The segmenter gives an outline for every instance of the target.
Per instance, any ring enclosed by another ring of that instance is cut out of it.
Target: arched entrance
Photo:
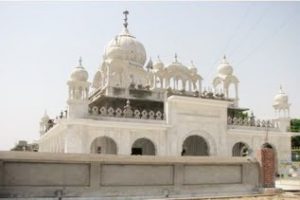
[[[131,155],[155,155],[156,153],[155,146],[152,141],[146,138],[142,138],[138,139],[133,143],[131,151]]]
[[[117,154],[117,146],[114,140],[108,137],[104,136],[103,137],[99,137],[93,140],[92,144],[91,145],[91,153],[102,154]]]
[[[250,154],[250,150],[248,145],[247,144],[242,142],[239,142],[235,144],[232,149],[232,156],[237,157],[244,157],[249,155]]]
[[[206,141],[203,137],[197,135],[193,135],[186,138],[183,143],[181,155],[184,156],[208,156],[209,154],[209,147]]]

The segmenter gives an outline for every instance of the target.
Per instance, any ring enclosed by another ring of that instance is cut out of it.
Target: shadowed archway
[[[203,137],[197,135],[193,135],[186,138],[183,143],[181,156],[209,156],[209,147],[206,141]]]
[[[135,141],[132,146],[131,155],[155,155],[156,153],[155,147],[154,143],[150,140],[146,138],[140,138]]]
[[[103,137],[99,137],[95,138],[91,144],[91,153],[102,154],[117,154],[117,147],[116,142],[112,139],[106,136],[101,136]]]

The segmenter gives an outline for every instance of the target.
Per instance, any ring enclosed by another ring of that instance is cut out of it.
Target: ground
[[[207,198],[209,197],[199,198],[194,197],[192,198],[178,198],[162,199],[159,200],[299,200],[300,198],[300,191],[295,191],[291,192],[283,192],[279,194],[275,195],[253,195],[243,196],[225,197],[213,197]]]

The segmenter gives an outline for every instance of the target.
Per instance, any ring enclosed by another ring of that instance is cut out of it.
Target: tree
[[[290,131],[293,132],[300,132],[300,119],[292,119],[290,122]]]

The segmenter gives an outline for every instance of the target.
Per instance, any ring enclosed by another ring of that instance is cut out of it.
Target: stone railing
[[[131,87],[127,88],[117,87],[105,87],[97,90],[92,93],[89,98],[90,101],[93,101],[97,99],[102,96],[111,96],[124,98],[137,99],[145,99],[159,101],[164,101],[165,95],[165,91],[163,90],[152,90],[147,87]]]
[[[276,123],[270,120],[265,120],[255,119],[250,117],[250,118],[247,117],[243,118],[233,117],[228,116],[227,123],[230,127],[237,126],[249,127],[253,127],[267,129],[267,128],[274,129],[279,129],[278,123]]]
[[[134,109],[134,110],[127,104],[128,105],[124,107],[124,109],[119,108],[108,107],[110,108],[104,107],[99,108],[96,106],[92,107],[90,111],[90,114],[96,116],[110,117],[125,118],[143,119],[148,120],[146,119],[153,120],[164,120],[164,114],[160,111],[159,110],[157,111],[150,110],[148,111],[144,109],[145,110]]]
[[[229,101],[234,101],[234,99],[228,98],[227,99],[223,93],[208,91],[206,91],[206,90],[202,92],[196,91],[192,91],[178,90],[174,90],[170,88],[168,88],[167,91],[167,96],[177,95],[180,96],[197,97],[195,98],[210,99],[220,100]]]

